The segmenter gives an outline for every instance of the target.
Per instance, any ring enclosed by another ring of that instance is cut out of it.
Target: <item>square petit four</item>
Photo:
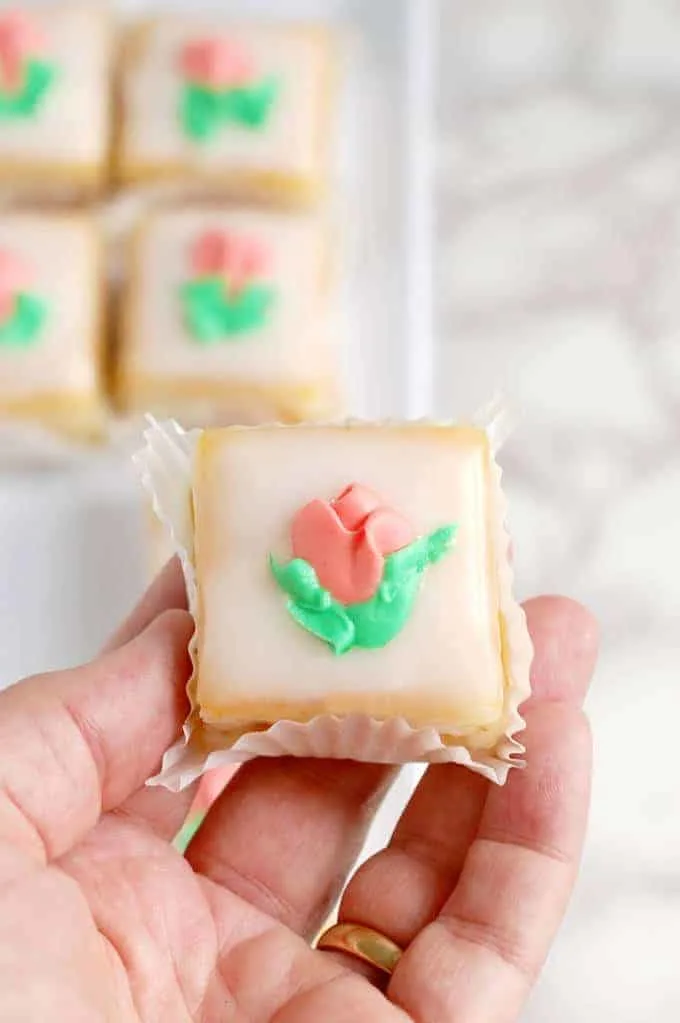
[[[327,231],[316,218],[263,211],[198,208],[157,212],[142,225],[133,246],[117,375],[118,403],[127,410],[175,416],[187,424],[201,425],[328,418],[337,412],[337,385],[332,335]]]
[[[100,353],[102,337],[102,273],[98,232],[87,216],[11,213],[0,216],[0,420],[31,421],[78,435],[96,435],[102,426],[102,401],[100,385]]]
[[[80,2],[41,6],[33,5],[0,12],[0,192],[68,200],[81,199],[98,191],[106,181],[109,159],[110,94],[110,33],[108,19],[98,5]]]
[[[203,432],[196,449],[193,478],[194,546],[197,592],[197,701],[202,722],[213,727],[233,728],[235,722],[308,721],[318,715],[362,714],[377,719],[402,717],[415,727],[437,726],[458,735],[472,748],[492,747],[506,727],[506,695],[513,669],[500,593],[499,564],[508,554],[499,548],[492,494],[492,461],[485,432],[476,429],[417,425],[372,427],[350,426],[267,427]]]
[[[418,761],[461,763],[502,784],[522,747],[514,737],[524,726],[518,709],[528,694],[532,648],[523,611],[513,598],[500,476],[486,429],[417,423],[237,427],[186,432],[173,422],[151,424],[135,461],[161,521],[169,530],[184,569],[189,605],[197,627],[189,648],[194,670],[187,687],[191,708],[181,739],[167,751],[157,783],[179,789],[212,768],[258,756],[317,756],[391,763]]]
[[[243,197],[299,202],[316,198],[327,179],[330,147],[332,35],[317,26],[229,22],[219,17],[167,17],[133,28],[126,55],[123,80],[123,120],[118,172],[125,182],[187,179]]]

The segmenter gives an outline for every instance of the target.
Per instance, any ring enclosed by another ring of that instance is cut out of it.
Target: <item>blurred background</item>
[[[379,111],[389,111],[405,89],[420,144],[400,151],[399,123],[385,122],[389,144],[379,157],[395,168],[387,189],[376,186],[377,230],[398,211],[403,249],[374,240],[378,261],[390,261],[379,297],[399,320],[402,292],[413,329],[390,373],[407,375],[404,410],[446,417],[472,412],[499,387],[522,419],[503,455],[520,596],[555,590],[583,600],[603,622],[603,655],[589,703],[595,736],[596,764],[592,819],[581,879],[567,920],[524,1019],[529,1023],[627,1023],[680,1018],[680,987],[675,954],[680,933],[680,784],[676,768],[680,706],[680,548],[677,540],[680,502],[680,3],[676,0],[461,0],[376,2],[365,12],[356,4],[297,4],[306,12],[353,18],[364,39],[370,86]],[[147,573],[149,554],[134,483],[104,464],[81,473],[5,478],[0,484],[0,615],[4,635],[0,659],[0,685],[26,673],[89,657],[138,593]]]
[[[680,708],[680,548],[678,533],[680,498],[680,4],[673,0],[449,0],[441,5],[437,186],[437,409],[440,414],[485,394],[491,376],[524,416],[504,458],[520,593],[560,590],[585,602],[598,613],[603,629],[602,658],[589,701],[596,749],[593,810],[582,876],[569,916],[525,1018],[532,1023],[615,1020],[621,1023],[680,1018],[680,983],[675,952],[680,934],[680,784],[676,770],[677,724]]]

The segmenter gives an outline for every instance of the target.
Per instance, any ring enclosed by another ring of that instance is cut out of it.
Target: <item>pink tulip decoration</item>
[[[3,90],[13,93],[20,92],[25,82],[25,73],[28,60],[43,53],[45,48],[45,39],[39,24],[27,12],[9,11],[0,16],[0,86]]]
[[[20,258],[7,250],[0,249],[0,322],[4,324],[13,314],[15,309],[17,294],[29,284],[31,276],[27,267]]]
[[[229,291],[237,294],[252,280],[263,276],[269,268],[269,255],[266,249],[257,239],[227,232],[208,231],[199,238],[192,251],[192,268],[197,277],[220,277],[224,279]]]
[[[253,61],[241,45],[233,40],[222,38],[207,38],[191,42],[184,47],[181,56],[181,65],[182,71],[187,80],[195,84],[214,90],[223,90],[244,86],[253,79],[255,72]]]
[[[364,602],[374,596],[382,580],[385,557],[407,546],[417,538],[413,528],[399,513],[383,505],[377,495],[359,484],[351,484],[331,503],[320,500],[311,501],[297,513],[293,521],[291,534],[294,556],[305,560],[314,568],[320,585],[342,604],[348,605]]]

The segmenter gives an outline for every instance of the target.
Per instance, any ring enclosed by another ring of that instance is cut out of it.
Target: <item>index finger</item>
[[[96,824],[101,812],[119,805],[155,771],[165,750],[179,734],[187,709],[185,688],[190,668],[187,647],[193,624],[186,611],[166,611],[130,643],[81,667],[30,678],[0,694],[0,838],[19,847],[43,864],[64,854]]]

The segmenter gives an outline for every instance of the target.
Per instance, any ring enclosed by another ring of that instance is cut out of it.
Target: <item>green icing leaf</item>
[[[259,284],[248,285],[235,295],[229,295],[221,278],[204,278],[184,284],[181,292],[187,326],[192,335],[202,343],[212,343],[261,327],[266,320],[276,296],[272,287]]]
[[[230,88],[220,91],[193,83],[187,83],[184,87],[181,100],[180,119],[187,136],[197,142],[209,141],[223,124],[227,123],[249,129],[259,129],[265,125],[280,90],[279,82],[273,78],[268,78],[252,86]]]
[[[403,629],[411,614],[414,601],[420,586],[420,572],[407,576],[402,584],[387,599],[384,595],[381,587],[373,598],[366,602],[347,606],[345,610],[355,626],[354,645],[368,649],[379,648],[386,645]]]
[[[427,557],[430,564],[434,564],[442,558],[453,547],[458,530],[458,525],[454,523],[439,528],[432,533],[426,538],[427,546]]]
[[[208,278],[186,283],[181,290],[186,323],[191,334],[198,340],[204,343],[212,343],[220,340],[222,336],[222,321],[221,312],[224,294],[224,286],[221,279],[213,278]]]
[[[440,528],[427,536],[418,539],[408,546],[387,557],[380,589],[383,599],[388,602],[393,599],[400,588],[405,585],[411,576],[421,574],[429,564],[434,564],[444,556],[453,544],[458,528],[454,523]]]
[[[283,565],[270,555],[270,569],[280,588],[289,596],[288,609],[294,620],[309,632],[328,643],[336,654],[340,654],[351,648],[354,636],[354,627],[344,608],[332,598],[329,592],[320,586],[315,570],[306,560],[297,558]]]
[[[312,610],[324,610],[331,605],[332,599],[329,593],[320,586],[317,575],[313,567],[306,561],[300,558],[293,559],[285,565],[280,564],[274,557],[270,555],[270,568],[279,586],[295,601]]]
[[[248,128],[261,128],[267,120],[279,92],[279,86],[276,79],[270,78],[264,80],[260,83],[251,87],[240,87],[227,90],[221,94],[220,101],[223,120],[230,120]]]
[[[332,649],[336,655],[344,654],[355,646],[355,635],[354,624],[340,603],[334,602],[323,611],[310,609],[290,600],[288,607],[290,613],[294,620],[310,633],[325,641]]]
[[[181,103],[181,120],[185,133],[191,138],[197,141],[205,141],[211,138],[219,128],[221,120],[221,106],[219,94],[205,87],[190,83],[186,85],[183,91]]]
[[[274,292],[272,288],[266,285],[252,284],[245,288],[233,297],[225,297],[222,308],[222,325],[224,334],[234,334],[260,327],[267,317],[274,299]]]
[[[55,68],[47,63],[33,60],[28,62],[25,83],[21,91],[17,93],[10,93],[0,92],[0,117],[11,118],[30,118],[36,114],[40,105],[54,81],[56,74]]]
[[[14,314],[6,322],[0,325],[0,345],[10,347],[27,347],[37,338],[44,324],[47,313],[47,308],[44,302],[29,293],[21,293],[17,296]]]
[[[443,557],[452,547],[458,528],[455,523],[440,528],[386,558],[381,583],[375,595],[366,602],[343,606],[321,587],[313,567],[302,559],[294,559],[284,566],[270,556],[270,566],[278,585],[289,596],[288,609],[295,621],[309,632],[328,643],[336,654],[342,654],[356,647],[371,649],[384,647],[403,629],[411,614],[424,571]]]

